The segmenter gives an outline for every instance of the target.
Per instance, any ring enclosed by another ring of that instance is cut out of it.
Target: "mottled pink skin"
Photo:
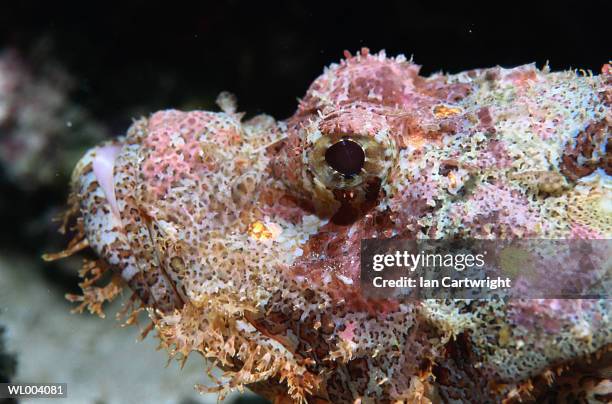
[[[338,334],[344,339],[348,341],[352,340],[354,336],[354,331],[356,327],[355,323],[350,322],[346,324],[346,329]]]
[[[471,197],[466,204],[456,205],[450,213],[451,218],[461,218],[465,225],[478,230],[479,235],[486,238],[490,236],[503,236],[507,238],[523,237],[528,238],[538,235],[537,226],[542,223],[541,218],[531,209],[523,196],[513,192],[500,184],[487,184]],[[490,230],[483,227],[484,224],[494,224]]]
[[[606,237],[600,232],[582,224],[578,223],[573,223],[571,226],[571,238],[580,239],[606,239]]]
[[[478,160],[478,167],[482,169],[496,169],[501,170],[509,168],[511,166],[512,162],[505,145],[501,142],[497,141],[491,141],[488,146],[487,150],[481,153]]]
[[[352,57],[347,53],[347,59],[342,61],[340,66],[335,72],[333,81],[328,81],[324,75],[312,84],[306,96],[301,100],[297,113],[288,121],[298,123],[310,118],[314,111],[320,111],[324,117],[321,127],[322,131],[340,130],[349,133],[376,133],[377,128],[387,126],[393,129],[393,137],[400,148],[411,139],[430,135],[436,137],[440,135],[433,133],[439,127],[446,131],[452,131],[462,127],[462,116],[438,120],[432,116],[431,111],[434,106],[443,103],[451,103],[465,97],[470,92],[470,86],[458,83],[449,85],[443,78],[425,81],[422,77],[418,76],[419,66],[411,63],[398,63],[362,52],[362,58]],[[318,93],[325,93],[325,98],[318,98]],[[358,111],[350,112],[353,107]]]
[[[169,133],[177,133],[202,132],[216,121],[216,114],[204,112],[187,115],[178,111],[162,111],[151,115],[148,126],[148,135],[144,140],[144,147],[153,151],[144,163],[144,169],[147,181],[154,185],[150,190],[159,196],[163,196],[172,182],[186,175],[193,179],[197,179],[200,173],[215,171],[217,162],[208,157],[195,136],[184,136],[188,141],[181,144],[172,144]],[[238,127],[230,127],[211,132],[214,136],[211,141],[222,147],[239,143],[241,140]],[[162,181],[158,180],[156,176],[159,171],[170,175],[164,176]]]

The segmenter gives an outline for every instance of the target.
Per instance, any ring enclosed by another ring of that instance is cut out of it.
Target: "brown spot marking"
[[[349,373],[352,379],[368,379],[368,371],[369,367],[366,358],[360,358],[350,361],[347,366]]]
[[[610,125],[606,119],[601,120],[590,124],[581,132],[577,136],[574,142],[569,142],[566,146],[562,157],[561,168],[561,172],[569,179],[574,181],[592,173],[598,168],[602,168],[608,175],[612,175],[612,147],[608,140],[610,132]],[[584,161],[582,164],[580,160]]]
[[[495,133],[495,129],[493,123],[493,119],[491,115],[490,111],[488,107],[483,107],[478,110],[477,115],[480,122],[480,127],[484,130],[491,133]]]
[[[289,319],[284,313],[280,312],[272,312],[265,317],[258,320],[256,328],[260,329],[264,328],[268,332],[265,334],[271,335],[286,334],[287,330],[289,327]]]
[[[448,342],[445,347],[444,357],[439,359],[432,369],[432,373],[435,377],[439,392],[444,402],[454,400],[467,401],[464,393],[469,392],[474,394],[469,402],[493,402],[492,397],[488,396],[489,389],[487,385],[488,381],[483,375],[480,369],[475,368],[473,365],[478,359],[473,351],[471,340],[468,333],[460,333],[455,339]],[[485,392],[482,395],[478,392]]]

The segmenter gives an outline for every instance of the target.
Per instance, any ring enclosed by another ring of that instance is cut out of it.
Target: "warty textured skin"
[[[246,386],[278,402],[489,402],[544,396],[552,383],[559,400],[567,393],[604,401],[610,395],[610,381],[599,370],[609,363],[608,351],[612,338],[609,300],[543,300],[511,301],[426,300],[419,303],[364,299],[359,292],[359,240],[376,237],[438,238],[455,237],[498,238],[610,238],[612,232],[610,135],[612,83],[609,64],[597,75],[539,70],[533,65],[475,70],[449,75],[418,76],[419,67],[402,56],[391,58],[365,50],[329,67],[310,87],[292,117],[280,122],[264,114],[245,121],[229,93],[219,97],[222,112],[165,110],[136,121],[124,136],[89,150],[74,170],[71,206],[65,220],[76,219],[77,236],[61,257],[89,245],[101,259],[84,265],[83,296],[69,296],[95,313],[126,284],[148,312],[164,348],[180,358],[197,351],[228,373],[218,386],[200,386],[202,390],[224,392]],[[324,150],[344,135],[359,142],[365,150],[366,164],[361,175],[346,180],[325,165]],[[588,374],[589,378],[565,391],[559,387],[563,376]],[[105,270],[115,276],[106,287],[97,284]],[[588,360],[604,365],[580,368]]]

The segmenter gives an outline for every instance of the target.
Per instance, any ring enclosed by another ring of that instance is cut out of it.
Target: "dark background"
[[[132,1],[113,7],[106,2],[80,2],[69,5],[61,2],[12,1],[0,8],[0,43],[30,49],[42,41],[79,81],[74,96],[115,131],[122,132],[129,125],[133,115],[176,106],[213,107],[209,103],[222,90],[235,92],[242,110],[251,114],[266,112],[280,119],[290,115],[311,81],[322,72],[323,67],[340,59],[345,49],[355,52],[364,45],[374,51],[385,49],[389,55],[404,54],[423,66],[424,75],[439,71],[454,72],[472,68],[499,65],[507,67],[535,61],[540,68],[549,60],[552,69],[584,68],[597,72],[612,56],[609,33],[611,10],[604,1],[580,2],[542,2],[490,1],[486,3],[421,1],[320,2],[304,1],[265,2],[261,1],[201,1],[191,5],[165,1],[156,6],[149,1]]]

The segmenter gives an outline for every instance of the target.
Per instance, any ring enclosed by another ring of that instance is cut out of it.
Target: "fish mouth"
[[[121,152],[122,146],[115,144],[111,144],[97,148],[93,163],[93,168],[94,174],[99,184],[102,189],[114,215],[119,219],[120,216],[115,193],[114,184],[114,165],[118,155]]]

